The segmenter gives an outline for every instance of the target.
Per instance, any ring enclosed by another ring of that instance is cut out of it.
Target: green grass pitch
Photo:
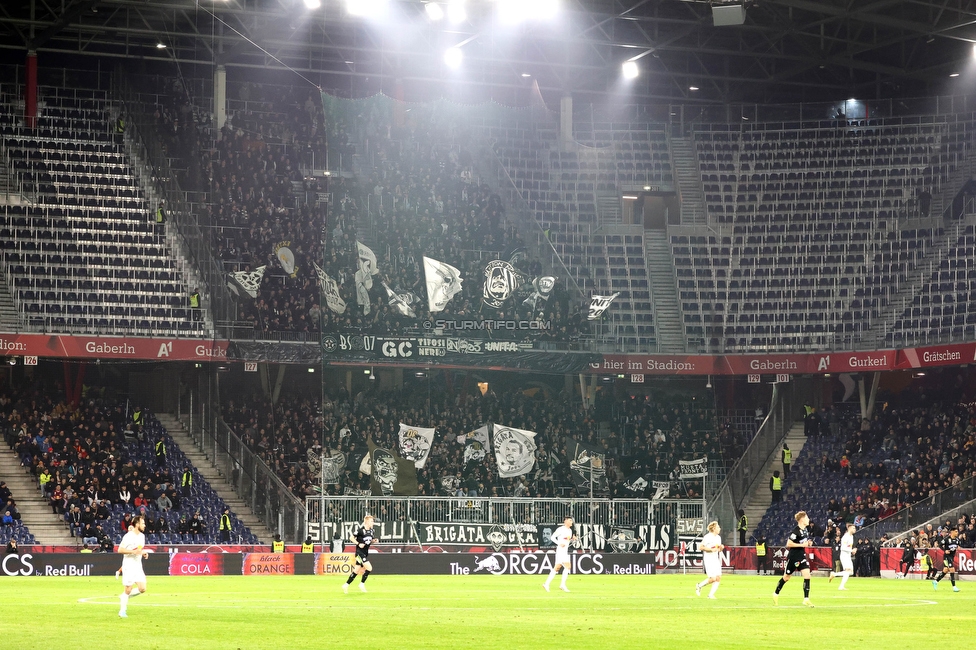
[[[851,579],[845,593],[822,577],[813,578],[811,598],[816,608],[802,608],[802,580],[795,577],[784,589],[776,608],[771,601],[776,577],[725,576],[716,601],[694,595],[694,584],[700,575],[618,576],[571,576],[569,594],[558,591],[558,577],[548,594],[543,589],[541,576],[390,576],[375,574],[367,581],[368,593],[361,593],[356,582],[345,596],[339,577],[149,577],[148,593],[129,602],[128,619],[117,618],[120,583],[112,578],[4,578],[0,584],[3,622],[0,646],[5,649],[58,647],[99,648],[217,649],[378,648],[397,650],[409,648],[528,648],[619,649],[636,648],[891,648],[932,647],[933,642],[950,641],[968,646],[976,629],[976,582],[961,582],[958,594],[945,579],[936,591],[924,580]]]

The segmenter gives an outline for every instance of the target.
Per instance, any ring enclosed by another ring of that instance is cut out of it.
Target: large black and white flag
[[[253,271],[241,271],[229,273],[228,287],[237,295],[242,291],[253,299],[256,298],[267,266],[261,266]]]
[[[522,304],[530,309],[535,310],[539,302],[547,302],[555,286],[556,278],[552,276],[541,276],[533,280],[532,285],[532,291]]]
[[[608,489],[606,476],[605,455],[602,451],[572,438],[566,438],[566,445],[569,461],[571,474],[579,494],[588,494],[591,490],[595,494],[605,494]]]
[[[291,241],[281,241],[275,245],[273,251],[283,270],[292,278],[296,277],[297,271],[296,257],[290,247]]]
[[[512,296],[525,281],[525,277],[515,269],[511,263],[503,260],[493,260],[486,265],[484,273],[483,301],[487,306],[498,309]]]
[[[432,312],[442,312],[452,297],[462,290],[462,278],[459,270],[451,265],[423,256],[429,309]]]
[[[457,436],[457,443],[464,444],[463,459],[463,464],[466,465],[470,462],[480,463],[486,457],[489,446],[489,425],[485,425],[475,430]]]
[[[405,316],[415,318],[416,314],[411,305],[418,300],[412,292],[398,292],[388,286],[385,282],[380,282],[386,291],[389,299],[388,304],[396,308],[398,312]]]
[[[701,458],[687,461],[683,460],[679,460],[679,478],[683,479],[690,478],[698,478],[707,476],[707,456]]]
[[[623,485],[625,489],[638,495],[642,495],[649,488],[650,484],[646,477],[646,473],[642,471],[639,471],[632,474],[624,480]]]
[[[315,450],[309,449],[307,453],[307,463],[309,467],[310,474],[315,478],[319,478],[322,483],[329,485],[338,484],[343,472],[346,468],[347,459],[345,454],[339,450],[331,449],[320,455]]]
[[[415,463],[416,468],[423,468],[429,456],[435,432],[435,428],[426,428],[407,425],[401,422],[398,434],[400,456]]]
[[[503,478],[509,478],[523,475],[529,472],[535,465],[535,451],[537,446],[534,440],[536,432],[497,425],[490,426],[492,437],[492,444],[498,468],[498,477]]]
[[[318,277],[321,290],[325,297],[328,308],[336,313],[343,314],[346,308],[346,304],[340,295],[338,283],[316,264],[312,263],[315,269]]]
[[[357,270],[355,274],[355,282],[357,294],[357,302],[363,309],[363,314],[368,315],[371,310],[369,296],[369,291],[373,285],[372,276],[378,273],[376,256],[369,247],[357,241]]]
[[[597,320],[603,314],[617,296],[618,297],[620,292],[616,292],[609,296],[592,295],[587,317],[588,320]]]

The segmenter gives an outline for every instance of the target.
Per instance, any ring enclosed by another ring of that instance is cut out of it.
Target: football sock
[[[350,584],[354,581],[357,576],[357,574],[355,573],[351,573],[348,579],[346,584]]]
[[[700,589],[704,587],[708,584],[708,580],[706,579],[696,585],[697,588]]]
[[[552,584],[551,583],[556,574],[557,570],[556,568],[552,568],[545,582],[546,585]]]
[[[144,593],[138,590],[133,590],[128,596],[129,599],[136,597]]]
[[[946,574],[945,573],[941,573],[937,576],[936,581],[939,582],[944,578]]]
[[[784,578],[780,578],[779,582],[775,590],[776,595],[777,593],[778,595],[785,584]]]
[[[564,587],[566,586],[566,583],[569,573],[567,569],[564,569],[561,578],[561,586]]]
[[[843,572],[841,575],[843,576],[841,581],[840,588],[843,588],[847,581],[850,576],[850,572]]]
[[[956,585],[956,581],[955,576],[956,575],[952,574],[950,576],[951,583],[954,588]]]
[[[124,611],[126,608],[129,597],[129,595],[123,592],[120,596],[120,600],[121,608]]]
[[[363,572],[361,582],[364,583],[365,583],[366,580],[370,573],[371,572],[367,570]]]
[[[720,583],[715,581],[712,585],[711,590],[710,588],[709,596],[714,596],[714,595],[719,587]]]
[[[809,597],[810,587],[810,582],[811,582],[809,578],[805,578],[803,582],[803,589],[804,597],[805,599]]]

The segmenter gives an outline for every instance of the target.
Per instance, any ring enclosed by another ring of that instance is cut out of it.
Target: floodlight
[[[634,61],[625,61],[622,66],[622,73],[625,79],[633,79],[639,77],[639,69],[637,63]]]
[[[436,22],[442,20],[444,16],[444,12],[441,6],[434,2],[429,2],[425,4],[425,9],[429,19]]]
[[[459,47],[451,47],[445,51],[444,57],[444,61],[447,66],[452,69],[456,69],[460,67],[463,60],[463,53]]]
[[[166,49],[167,46],[163,43],[158,41],[155,47],[158,49]]]
[[[317,9],[321,7],[321,0],[304,0],[304,3],[307,9],[312,10]]]
[[[450,0],[447,10],[447,14],[449,21],[453,24],[458,24],[464,21],[467,17],[464,0]]]

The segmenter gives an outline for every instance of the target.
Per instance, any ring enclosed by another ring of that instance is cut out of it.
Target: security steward
[[[746,546],[746,535],[748,528],[748,519],[744,511],[740,509],[738,512],[739,515],[736,528],[739,534],[739,546]]]
[[[230,512],[229,508],[225,508],[219,522],[219,527],[220,539],[222,543],[229,543],[231,535],[232,525],[231,519],[229,514]]]

